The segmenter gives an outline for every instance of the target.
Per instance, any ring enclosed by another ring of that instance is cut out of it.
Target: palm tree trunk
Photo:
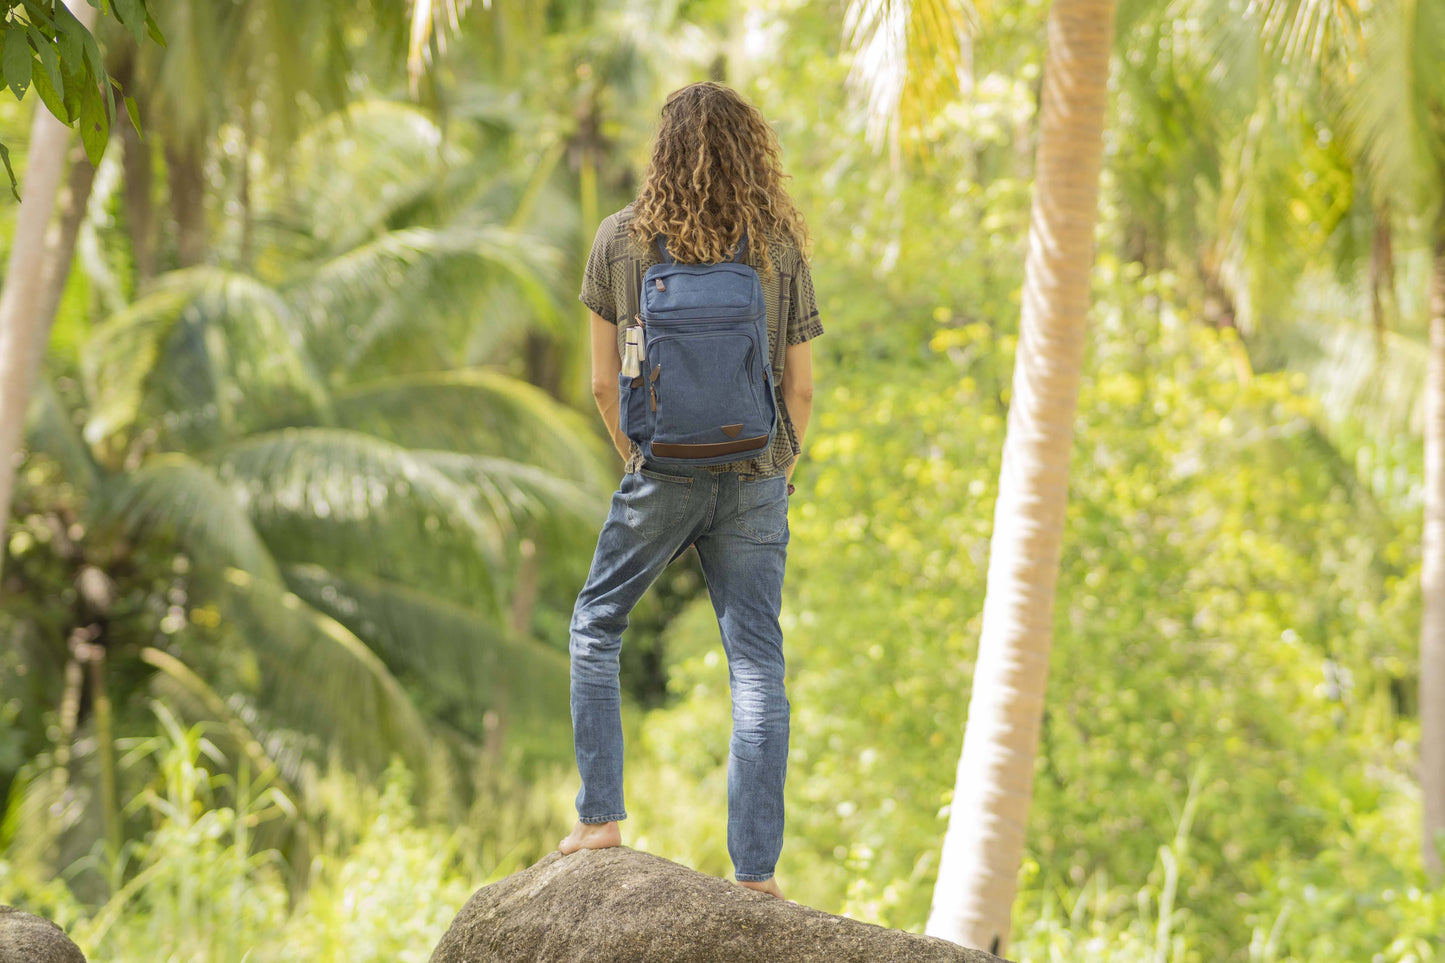
[[[0,531],[9,515],[16,467],[24,430],[25,417],[39,361],[48,338],[53,316],[45,317],[41,311],[45,288],[45,262],[51,251],[47,239],[71,131],[37,102],[27,159],[20,212],[0,300]],[[88,29],[94,23],[95,8],[87,4],[75,4],[75,14]]]
[[[165,150],[172,214],[177,226],[177,262],[179,267],[190,267],[202,263],[206,247],[206,237],[204,203],[204,158],[201,144],[197,141],[184,141],[167,145]]]
[[[1392,304],[1395,278],[1392,249],[1392,238],[1389,203],[1381,201],[1373,214],[1372,244],[1369,277],[1371,300],[1371,312],[1375,337],[1377,359],[1383,358],[1385,343],[1387,298]]]
[[[1437,884],[1445,874],[1440,848],[1445,848],[1445,834],[1436,839],[1445,829],[1445,215],[1436,225],[1430,305],[1428,370],[1426,382],[1424,443],[1425,455],[1422,585],[1423,605],[1419,694],[1421,726],[1420,777],[1423,799],[1423,861],[1426,871]]]
[[[1035,182],[1018,346],[995,514],[982,630],[962,750],[927,933],[1000,954],[1006,950],[1032,792],[1032,779],[1047,681],[1057,575],[1079,381],[1083,357],[1114,10],[1113,0],[1055,0],[1050,12]]]
[[[131,122],[127,113],[117,116],[118,135],[121,139],[124,207],[126,225],[131,245],[137,290],[143,289],[156,272],[154,206],[152,202],[153,170],[149,144],[142,142],[141,134]],[[122,41],[115,44],[114,65],[107,65],[107,70],[128,94],[135,98],[140,116],[148,116],[149,103],[145,91],[137,78],[136,63],[139,53],[136,43]]]
[[[137,288],[142,289],[157,273],[153,192],[153,169],[150,146],[143,142],[128,117],[120,123],[123,142],[123,168],[126,221],[134,258]]]
[[[534,532],[520,541],[518,567],[510,602],[510,626],[515,636],[525,637],[530,635],[538,597],[541,568],[540,550]]]
[[[122,841],[118,804],[111,704],[106,683],[106,646],[100,643],[90,643],[88,654],[93,706],[95,712],[97,752],[99,756],[101,771],[101,807],[108,861],[119,860]]]
[[[66,183],[60,194],[55,224],[47,236],[45,258],[43,264],[38,319],[45,329],[45,333],[38,343],[34,370],[38,371],[45,347],[69,278],[78,234],[84,219],[94,183],[95,168],[88,158],[83,145],[77,141],[70,148],[66,167],[68,172]]]

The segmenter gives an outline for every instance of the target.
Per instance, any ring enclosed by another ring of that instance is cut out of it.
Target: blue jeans
[[[603,526],[587,581],[577,599],[570,625],[571,703],[576,757],[582,785],[575,802],[581,823],[597,823],[626,819],[623,797],[623,738],[620,716],[619,653],[630,611],[665,567],[692,545],[696,545],[729,665],[733,723],[728,764],[728,847],[737,880],[761,881],[772,877],[782,845],[790,705],[785,693],[780,609],[789,526],[786,476],[709,471],[700,467],[659,466],[648,460],[641,469],[624,475]]]

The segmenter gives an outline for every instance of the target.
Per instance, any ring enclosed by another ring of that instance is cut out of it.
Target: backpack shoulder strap
[[[640,258],[629,257],[629,268],[627,274],[627,304],[630,311],[630,316],[624,320],[630,324],[635,322],[636,317],[641,311],[640,298],[641,281],[640,276],[642,270]]]
[[[790,309],[791,301],[789,286],[790,277],[782,272],[775,263],[774,270],[777,278],[778,292],[778,321],[773,366],[777,385],[780,391],[786,348],[786,335],[788,327],[788,313]]]

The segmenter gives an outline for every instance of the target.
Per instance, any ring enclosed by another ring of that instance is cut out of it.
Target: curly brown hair
[[[651,244],[658,233],[667,237],[669,254],[682,263],[710,263],[730,259],[745,230],[764,277],[774,270],[769,241],[787,238],[805,258],[811,241],[804,219],[783,187],[784,178],[777,135],[758,110],[727,85],[709,81],[689,85],[672,92],[664,103],[647,173],[636,199],[628,231],[638,241]]]

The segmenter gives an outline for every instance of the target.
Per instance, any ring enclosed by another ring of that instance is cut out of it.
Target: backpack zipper
[[[687,324],[717,322],[731,322],[738,323],[756,321],[757,315],[729,315],[701,318],[671,319],[664,317],[653,316],[650,320],[654,322],[665,323],[671,322],[681,324]],[[639,324],[643,324],[645,320],[643,315],[637,314]]]

